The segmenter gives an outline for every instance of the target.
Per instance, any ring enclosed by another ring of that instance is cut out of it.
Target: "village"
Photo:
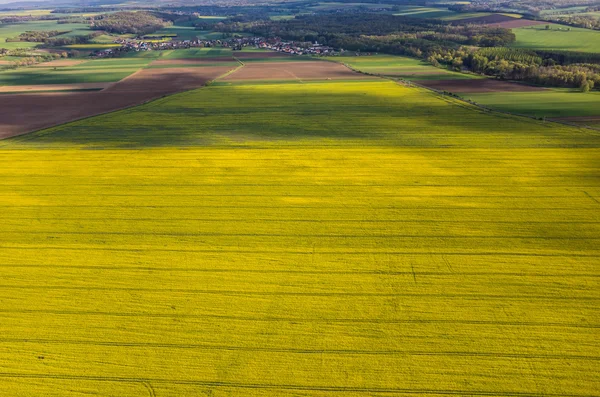
[[[90,55],[94,58],[109,58],[118,57],[126,53],[133,52],[169,50],[195,48],[210,48],[215,47],[230,48],[235,51],[241,50],[245,47],[251,47],[295,55],[331,56],[343,53],[343,50],[337,50],[331,47],[317,43],[303,42],[295,42],[283,41],[279,38],[271,39],[256,37],[231,38],[204,40],[200,39],[192,40],[179,40],[166,36],[157,41],[155,36],[153,40],[135,39],[118,39],[113,42],[121,47],[99,50]]]

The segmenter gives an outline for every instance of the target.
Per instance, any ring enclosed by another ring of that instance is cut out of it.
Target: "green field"
[[[462,15],[454,11],[451,11],[446,8],[431,7],[417,6],[401,6],[399,11],[394,12],[394,15],[404,16],[417,18],[421,18],[442,19],[448,17]]]
[[[308,8],[312,9],[310,10],[323,11],[341,10],[345,11],[361,9],[363,10],[384,9],[390,9],[394,6],[393,4],[377,3],[346,2],[341,2],[329,1],[327,2],[320,2],[316,5],[312,5]]]
[[[95,83],[108,82],[117,82],[133,73],[138,69],[131,69],[127,68],[111,70],[99,69],[89,69],[83,70],[74,68],[48,69],[41,68],[29,69],[20,69],[13,71],[0,72],[0,85],[6,85],[10,86],[23,85],[58,84]]]
[[[540,25],[521,28],[513,29],[517,39],[512,47],[534,49],[576,51],[597,53],[600,52],[600,31],[570,27],[554,24],[550,24],[551,30],[546,30],[545,25]]]
[[[154,34],[161,35],[159,34],[165,35],[177,34],[177,39],[182,40],[194,40],[198,37],[202,35],[202,31],[195,30],[195,28],[190,26],[171,26],[158,31]]]
[[[435,67],[428,63],[418,59],[413,58],[389,55],[374,55],[366,56],[349,56],[333,57],[329,59],[344,63],[354,69],[366,73],[397,77],[399,77],[410,80],[430,80],[463,79],[478,78],[478,76],[455,72]]]
[[[34,21],[32,22],[28,22],[12,24],[0,24],[0,48],[14,49],[19,48],[30,48],[38,46],[40,43],[22,42],[6,42],[6,38],[13,38],[18,36],[26,31],[49,31],[53,30],[64,31],[71,31],[73,32],[66,35],[84,35],[90,33],[89,28],[84,24],[57,24],[56,21]]]
[[[579,116],[583,117],[588,116],[600,116],[600,92],[583,93],[576,91],[555,89],[538,92],[504,92],[477,94],[468,94],[468,97],[476,102],[498,110],[538,117],[564,117]]]
[[[22,68],[0,72],[0,85],[24,85],[57,84],[93,83],[110,82],[116,82],[147,66],[154,59],[146,58],[130,58],[118,59],[93,60],[82,63],[75,66],[63,67],[34,67]]]
[[[72,50],[91,51],[103,50],[120,47],[120,44],[110,43],[105,44],[97,43],[93,43],[89,44],[78,44],[68,45],[64,47]]]

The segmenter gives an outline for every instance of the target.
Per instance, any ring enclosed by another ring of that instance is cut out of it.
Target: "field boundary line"
[[[392,325],[403,324],[450,324],[459,325],[490,326],[541,327],[545,328],[550,327],[565,328],[600,329],[600,324],[595,324],[576,322],[550,322],[516,321],[476,320],[432,319],[405,319],[357,318],[287,317],[255,317],[236,315],[223,315],[207,313],[195,314],[158,313],[138,312],[116,312],[92,310],[80,311],[66,310],[33,309],[13,310],[0,308],[0,314],[31,314],[35,315],[40,314],[64,316],[89,316],[135,318],[164,318],[168,319],[177,318],[204,319],[212,319],[257,322],[283,322],[337,324],[388,324]]]
[[[153,252],[184,252],[207,253],[226,253],[249,254],[278,254],[301,255],[312,255],[314,253],[299,249],[295,251],[287,250],[261,250],[239,249],[194,249],[156,248],[152,246],[141,248],[137,245],[133,246],[107,247],[101,245],[88,247],[76,246],[32,246],[18,245],[14,246],[6,245],[0,245],[1,249],[30,250],[36,251],[43,250],[72,251],[100,251]],[[542,257],[595,258],[600,257],[600,251],[591,251],[595,254],[588,254],[572,253],[572,251],[559,252],[550,254],[527,252],[486,251],[482,252],[432,252],[424,250],[422,251],[343,251],[319,251],[318,254],[325,255],[376,255],[380,254],[385,255],[419,255],[428,256],[435,255],[462,256],[493,256]]]

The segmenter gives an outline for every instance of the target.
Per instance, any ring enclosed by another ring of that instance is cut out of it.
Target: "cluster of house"
[[[267,39],[256,37],[233,38],[219,39],[211,39],[179,40],[175,38],[165,37],[166,41],[160,40],[115,39],[114,43],[121,45],[118,47],[99,50],[93,53],[92,57],[101,58],[117,57],[124,53],[131,52],[180,49],[221,47],[236,50],[240,50],[245,47],[252,47],[265,49],[295,55],[334,55],[337,53],[333,48],[316,43],[283,42],[279,39]]]
[[[257,47],[290,54],[295,55],[334,55],[338,53],[334,48],[316,43],[305,43],[287,42],[277,41],[273,43],[263,42],[262,42],[257,45]]]

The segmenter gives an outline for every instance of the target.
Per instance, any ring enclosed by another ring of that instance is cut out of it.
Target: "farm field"
[[[324,62],[320,61],[310,62],[305,61],[303,62],[270,62],[264,63],[256,62],[250,63],[221,79],[226,82],[235,81],[253,81],[257,80],[262,81],[277,80],[281,81],[290,80],[302,81],[307,80],[322,80],[326,79],[331,80],[343,80],[366,79],[367,77],[352,71],[343,65],[331,62]]]
[[[213,64],[205,64],[200,67],[192,67],[181,65],[152,68],[147,67],[155,58],[133,58],[97,60],[79,63],[75,66],[46,69],[37,67],[21,69],[15,71],[0,73],[0,82],[6,84],[2,91],[14,93],[0,95],[0,138],[17,135],[78,119],[121,109],[146,102],[167,95],[200,87],[210,81],[239,67],[238,62],[228,62]],[[100,92],[63,92],[59,93],[50,91],[78,91],[103,88]],[[43,93],[22,93],[23,92],[49,91]]]
[[[27,22],[11,24],[0,24],[0,48],[14,49],[21,48],[32,48],[38,46],[40,43],[24,42],[6,42],[6,38],[13,38],[18,36],[26,31],[36,30],[37,31],[50,31],[54,30],[63,31],[72,31],[69,35],[78,34],[80,35],[89,34],[89,27],[85,24],[72,23],[68,24],[59,24],[55,21],[35,21],[31,22]]]
[[[398,12],[394,12],[394,15],[404,16],[416,18],[421,18],[442,19],[453,16],[459,16],[460,13],[443,8],[439,7],[409,6],[399,6],[400,10]]]
[[[377,79],[373,81],[211,85],[123,111],[84,120],[0,142],[0,204],[3,214],[0,248],[0,360],[0,389],[12,395],[76,396],[85,393],[106,396],[356,396],[455,395],[484,396],[590,396],[600,388],[598,335],[600,196],[600,134],[508,116],[485,114],[420,89]]]
[[[410,80],[439,80],[462,79],[469,79],[478,78],[478,76],[470,75],[451,71],[435,67],[428,63],[418,59],[413,58],[389,55],[366,55],[362,56],[348,56],[332,57],[329,59],[339,62],[344,63],[356,70],[366,73],[398,77]]]
[[[52,91],[77,91],[98,90],[107,89],[112,83],[81,83],[79,84],[50,84],[16,85],[10,85],[0,86],[0,93],[9,93]]]
[[[524,114],[537,117],[558,118],[558,119],[568,117],[575,121],[575,117],[589,118],[594,116],[600,117],[600,92],[581,93],[577,91],[573,91],[558,89],[549,89],[536,92],[509,92],[479,93],[469,94],[468,97],[476,102],[494,109],[520,114]]]
[[[598,52],[600,47],[600,31],[571,27],[570,28],[561,25],[553,24],[549,24],[551,27],[550,31],[545,29],[546,24],[542,25],[513,29],[516,36],[516,42],[511,46],[518,48],[576,51],[583,52]]]
[[[488,26],[505,28],[508,29],[521,28],[523,27],[540,25],[546,23],[542,21],[536,21],[523,18],[521,15],[509,14],[501,14],[495,13],[481,16],[481,15],[470,18],[459,19],[461,23],[466,24],[472,23],[479,24],[484,24]]]
[[[77,65],[79,66],[55,68],[33,67],[4,71],[0,72],[0,85],[24,85],[47,84],[70,84],[87,83],[116,82],[130,75],[138,70],[138,68],[129,67],[125,68],[114,68],[106,67],[91,68]]]
[[[340,10],[345,11],[361,9],[368,10],[391,9],[394,5],[392,4],[376,3],[362,3],[358,1],[353,3],[349,2],[342,2],[329,1],[325,2],[320,2],[315,5],[312,5],[308,8],[315,11],[325,11]]]
[[[166,59],[183,59],[213,57],[231,57],[232,53],[231,49],[227,48],[192,48],[188,49],[180,49],[164,51],[161,51],[161,58]]]
[[[62,59],[50,62],[42,63],[29,67],[3,71],[0,72],[0,85],[30,85],[94,83],[115,82],[119,81],[149,65],[152,59],[148,58],[116,58],[112,59],[87,60],[83,59]]]
[[[464,79],[442,80],[433,80],[415,81],[427,87],[442,91],[447,91],[455,93],[474,93],[519,92],[545,91],[545,88],[487,78],[466,80]]]

